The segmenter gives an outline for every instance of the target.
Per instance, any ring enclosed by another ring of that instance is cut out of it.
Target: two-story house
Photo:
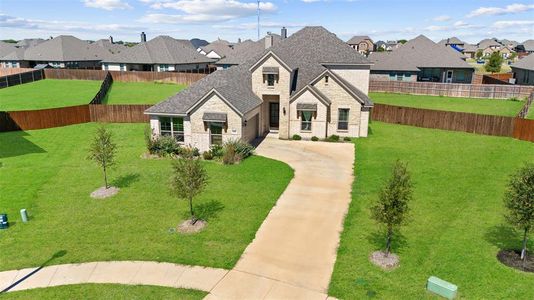
[[[244,63],[224,70],[218,70],[168,99],[153,106],[144,112],[150,116],[150,124],[154,135],[173,135],[179,142],[196,147],[203,151],[208,150],[212,144],[219,144],[231,139],[241,139],[249,141],[269,133],[277,135],[280,139],[288,139],[297,134],[306,139],[314,137],[323,138],[332,135],[355,137],[367,137],[369,114],[373,105],[367,95],[371,62],[334,35],[322,27],[306,27]]]
[[[347,44],[362,54],[366,55],[374,51],[375,46],[372,40],[369,36],[355,36],[353,37],[347,41]]]

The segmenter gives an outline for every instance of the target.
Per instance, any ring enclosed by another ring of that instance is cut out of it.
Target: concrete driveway
[[[207,299],[325,299],[334,265],[343,221],[351,199],[351,186],[353,181],[354,147],[353,143],[336,143],[293,141],[284,141],[273,138],[266,138],[257,149],[257,154],[285,162],[295,169],[295,176],[259,229],[254,240],[247,248],[234,269],[229,272],[212,290]]]

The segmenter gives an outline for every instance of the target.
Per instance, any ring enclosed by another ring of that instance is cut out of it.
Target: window
[[[165,64],[162,64],[159,66],[161,72],[162,71],[167,71],[169,70],[169,66]]]
[[[348,123],[349,113],[349,109],[344,108],[338,110],[338,130],[348,130]]]
[[[109,70],[109,65],[108,64],[104,64],[104,70]]]
[[[312,116],[313,112],[311,111],[300,111],[301,117],[301,130],[304,131],[311,131],[312,129]]]
[[[215,122],[211,122],[209,126],[210,134],[210,142],[211,144],[222,145],[222,133],[223,123]]]
[[[461,82],[465,81],[465,72],[461,70],[460,70],[456,72],[456,80]]]
[[[267,74],[267,86],[271,86],[270,87],[274,86],[276,80],[277,81],[278,81],[277,76],[276,74]]]
[[[401,73],[397,73],[397,81],[403,81],[403,74]]]
[[[160,135],[165,136],[172,136],[179,142],[183,142],[184,140],[183,118],[182,118],[159,117],[160,127]]]
[[[126,71],[125,65],[124,64],[120,64],[120,71]]]

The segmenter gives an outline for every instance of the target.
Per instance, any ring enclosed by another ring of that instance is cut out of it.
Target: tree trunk
[[[106,167],[104,164],[103,169],[105,184],[105,188],[108,189],[108,185],[107,176]]]
[[[386,243],[386,247],[385,256],[388,257],[390,252],[391,243],[392,233],[392,229],[390,228],[388,228],[387,232]]]
[[[193,225],[196,223],[196,218],[195,220],[194,214],[192,202],[192,197],[190,197],[189,200],[190,211],[191,217],[191,221]]]
[[[523,245],[521,253],[521,260],[523,260],[523,264],[525,265],[526,263],[527,253],[527,236],[528,230],[526,227],[524,230]]]

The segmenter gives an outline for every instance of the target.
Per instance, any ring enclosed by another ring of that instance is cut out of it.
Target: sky
[[[422,34],[436,41],[447,37],[456,36],[465,41],[475,43],[484,38],[494,37],[520,41],[534,38],[534,1],[478,0],[449,0],[445,1],[429,0],[408,0],[402,1],[377,0],[260,0],[261,37],[268,32],[280,33],[281,26],[287,27],[290,34],[307,25],[322,25],[345,41],[354,35],[368,35],[374,40],[410,39]],[[47,0],[0,0],[0,39],[46,38],[64,34],[74,35],[80,38],[94,40],[113,36],[115,41],[120,40],[138,42],[141,30],[147,33],[147,40],[161,34],[183,39],[200,38],[210,41],[220,38],[232,41],[257,38],[257,2],[248,0]]]

